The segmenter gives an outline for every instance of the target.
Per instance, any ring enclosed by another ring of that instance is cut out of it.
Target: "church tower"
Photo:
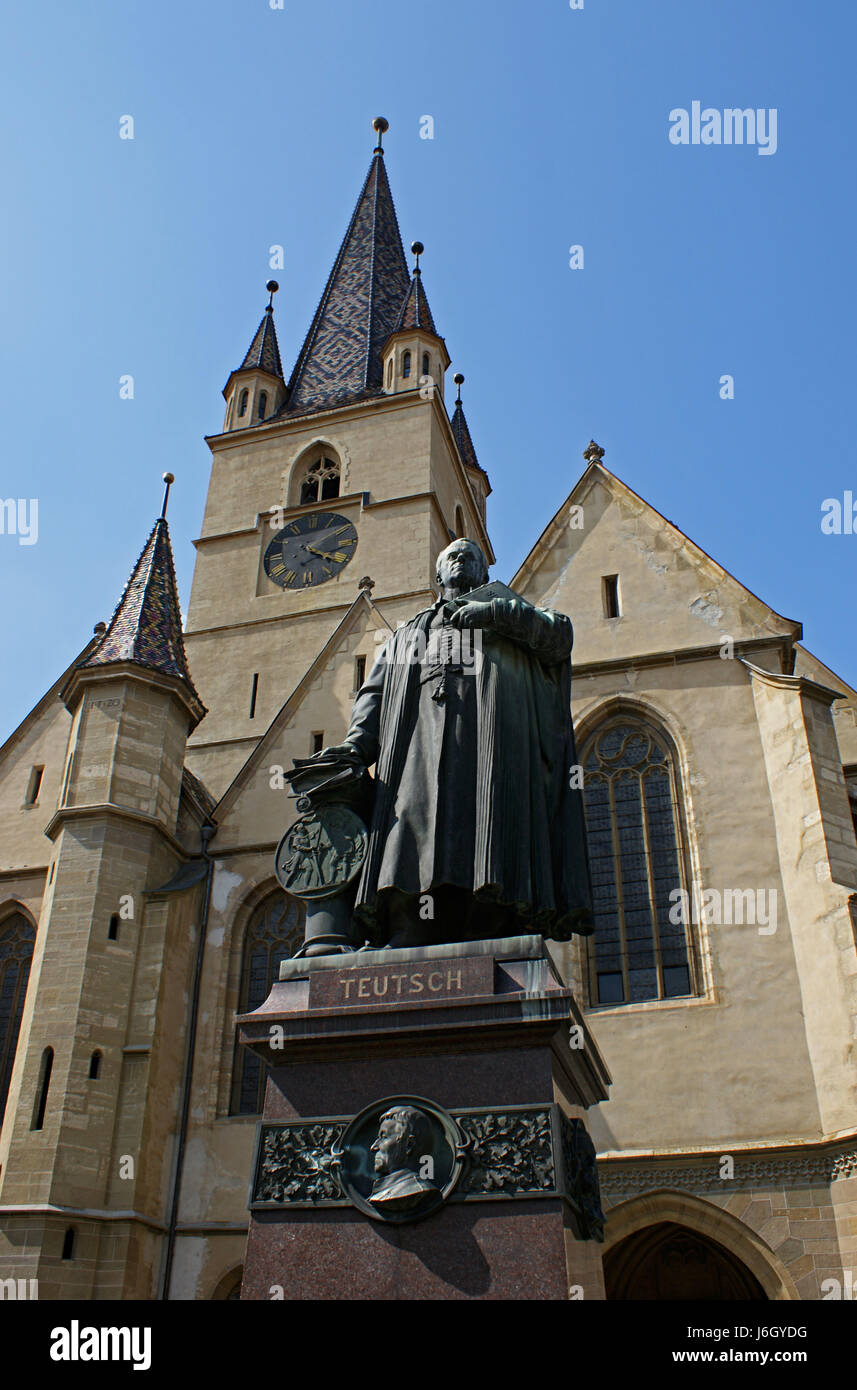
[[[61,695],[72,720],[58,803],[45,831],[53,844],[2,1134],[0,1196],[15,1278],[37,1279],[40,1298],[152,1298],[162,1245],[162,1213],[173,1154],[198,903],[194,893],[162,898],[156,894],[198,852],[204,810],[183,769],[187,736],[206,713],[187,668],[167,521],[158,517],[109,625],[69,678]]]
[[[224,430],[210,439],[212,471],[185,632],[189,661],[209,713],[189,743],[189,765],[216,797],[222,794],[357,597],[363,577],[374,580],[373,602],[391,627],[432,601],[436,554],[457,534],[474,538],[493,562],[484,509],[490,485],[478,462],[458,404],[453,422],[444,406],[445,376],[451,360],[427,299],[419,260],[425,248],[416,241],[414,274],[408,270],[381,146],[387,121],[375,119],[378,140],[367,175],[305,340],[287,382],[283,377],[273,313],[273,296],[241,367],[228,378]]]

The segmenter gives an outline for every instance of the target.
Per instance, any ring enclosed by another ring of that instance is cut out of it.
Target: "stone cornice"
[[[69,806],[61,807],[56,810],[45,828],[44,834],[53,840],[61,827],[71,820],[91,820],[108,817],[127,821],[139,826],[154,830],[164,839],[174,853],[186,861],[194,857],[194,853],[186,849],[175,836],[162,825],[156,818],[145,813],[111,803],[101,803],[81,806]]]
[[[573,663],[573,673],[576,678],[632,668],[668,666],[713,659],[721,660],[722,644],[715,643],[698,647],[680,648],[672,651],[652,652],[590,662]],[[737,659],[750,670],[757,670],[739,656],[739,652],[761,650],[772,647],[790,650],[789,639],[773,634],[766,637],[734,641],[734,649]],[[790,682],[796,678],[776,676],[776,679],[783,679]]]
[[[741,658],[743,664],[749,672],[752,680],[758,681],[771,687],[786,690],[798,691],[829,705],[835,701],[849,698],[841,693],[819,683],[804,675],[789,675],[771,672],[763,668],[757,667],[750,662]]]

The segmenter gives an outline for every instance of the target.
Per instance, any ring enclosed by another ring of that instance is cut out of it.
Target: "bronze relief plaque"
[[[413,1222],[435,1212],[455,1188],[463,1169],[466,1140],[453,1117],[433,1102],[420,1097],[397,1096],[372,1103],[348,1124],[332,1152],[343,1189],[355,1206],[374,1219],[394,1223]]]

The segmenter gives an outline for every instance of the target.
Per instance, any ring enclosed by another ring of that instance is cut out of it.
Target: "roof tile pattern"
[[[101,640],[87,660],[81,663],[81,669],[121,662],[129,662],[184,680],[198,701],[187,665],[173,559],[166,519],[159,516],[150,535],[106,631]]]
[[[382,383],[381,347],[395,329],[410,279],[382,154],[376,153],[321,299],[290,380],[288,400],[280,414],[302,413],[348,402],[380,390]]]
[[[451,425],[461,457],[464,463],[472,468],[481,469],[473,444],[462,406],[460,401],[458,401],[451,421]]]
[[[282,379],[283,374],[272,309],[269,305],[265,312],[242,364],[240,370],[251,369],[259,369]]]
[[[411,329],[423,329],[439,337],[433,318],[419,272],[415,272],[407,293],[396,327],[396,332]]]

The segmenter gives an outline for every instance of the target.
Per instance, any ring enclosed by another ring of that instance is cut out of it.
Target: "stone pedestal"
[[[584,1120],[587,1107],[607,1097],[607,1069],[540,937],[530,937],[287,961],[264,1006],[239,1020],[241,1041],[263,1058],[270,1072],[250,1189],[251,1219],[241,1298],[332,1299],[602,1299],[601,1224],[594,1159]],[[372,1167],[381,1112],[413,1102],[437,1137],[438,1172],[429,1158],[426,1171],[435,1180],[414,1217],[372,1195],[380,1181]]]

